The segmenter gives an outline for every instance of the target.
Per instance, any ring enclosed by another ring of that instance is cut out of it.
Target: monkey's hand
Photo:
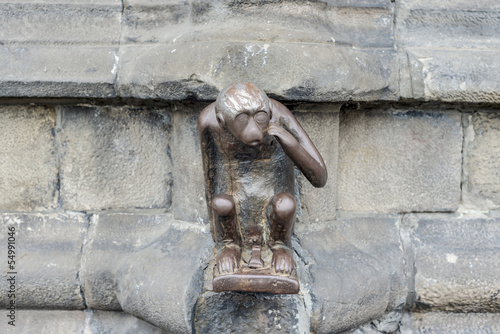
[[[274,124],[270,124],[269,128],[268,129],[268,134],[276,137],[279,142],[285,150],[290,150],[292,151],[298,149],[300,146],[300,144],[296,138],[288,131],[284,128],[280,126],[278,126]]]

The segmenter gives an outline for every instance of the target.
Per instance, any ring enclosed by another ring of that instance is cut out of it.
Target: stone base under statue
[[[289,276],[284,276],[273,273],[270,268],[260,269],[248,269],[242,268],[231,274],[221,274],[215,273],[213,281],[213,291],[217,292],[230,291],[259,292],[263,292],[279,294],[297,294],[300,290],[300,285],[295,273]]]

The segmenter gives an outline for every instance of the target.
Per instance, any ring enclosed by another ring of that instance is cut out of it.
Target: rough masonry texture
[[[292,333],[401,334],[496,333],[500,331],[500,245],[500,80],[500,2],[453,0],[198,1],[119,0],[90,1],[46,0],[35,2],[3,0],[0,4],[0,249],[3,277],[6,273],[8,227],[16,227],[16,328],[7,323],[4,311],[0,325],[1,333]],[[244,79],[254,83],[292,110],[323,156],[330,176],[324,189],[313,189],[298,173],[295,195],[298,205],[293,247],[302,291],[296,295],[274,295],[250,293],[214,293],[211,284],[214,263],[196,123],[197,116],[225,86]],[[0,307],[9,304],[7,279],[0,283]]]

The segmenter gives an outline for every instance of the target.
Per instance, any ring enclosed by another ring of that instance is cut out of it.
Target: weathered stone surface
[[[169,333],[131,315],[121,312],[114,312],[94,310],[86,311],[87,321],[88,325],[86,326],[84,334],[139,334],[169,334]]]
[[[401,332],[403,334],[477,334],[500,333],[500,313],[414,313],[405,315]]]
[[[498,139],[500,135],[500,120],[499,111],[494,112],[477,112],[471,115],[464,115],[465,131],[463,186],[462,204],[467,209],[486,210],[500,208],[500,143]]]
[[[394,44],[393,17],[394,5],[390,0],[366,1],[352,4],[348,1],[311,2],[307,1],[281,2],[269,1],[257,4],[220,1],[172,1],[168,2],[133,0],[123,4],[115,0],[108,0],[98,4],[81,2],[45,1],[38,3],[11,1],[0,5],[6,14],[0,26],[0,42],[5,46],[0,53],[0,61],[5,64],[0,71],[0,95],[16,97],[116,97],[115,83],[123,97],[177,100],[192,98],[203,100],[214,99],[218,91],[232,82],[247,78],[274,94],[290,100],[327,101],[397,99],[397,60]]]
[[[309,136],[324,159],[328,172],[328,180],[325,187],[318,189],[313,187],[305,177],[300,173],[297,180],[299,185],[301,210],[301,216],[298,217],[299,221],[306,223],[321,222],[331,221],[335,218],[338,205],[337,190],[338,185],[337,178],[338,152],[339,116],[338,112],[340,107],[339,105],[310,105],[306,104],[293,108],[296,118]]]
[[[408,49],[407,54],[399,56],[402,63],[401,84],[401,91],[402,97],[433,101],[460,102],[479,102],[496,103],[500,102],[500,84],[497,79],[500,74],[500,59],[496,50],[491,49],[481,50],[438,50],[426,48]]]
[[[174,221],[171,214],[155,215],[125,214],[104,214],[93,217],[88,243],[84,249],[82,269],[86,300],[90,307],[102,309],[122,309],[126,312],[173,333],[188,333],[192,331],[193,312],[195,303],[202,289],[203,277],[203,269],[208,258],[212,255],[213,245],[209,232],[202,229],[196,224]]]
[[[500,39],[498,32],[500,28],[500,7],[496,0],[489,0],[477,2],[448,0],[444,1],[403,0],[396,3],[396,32],[398,49],[400,56],[401,76],[400,91],[402,97],[411,99],[468,102],[500,102],[498,77],[500,70],[500,61],[497,56]]]
[[[123,68],[118,80],[119,94],[124,97],[146,98],[150,97],[176,100],[189,99],[214,100],[219,90],[244,78],[261,87],[273,97],[281,99],[309,101],[382,100],[394,100],[397,95],[397,57],[393,49],[359,49],[350,47],[325,44],[311,45],[306,43],[226,42],[199,42],[176,45],[123,46],[120,58],[123,62]],[[158,71],[159,67],[166,71]],[[269,76],[271,70],[273,75]]]
[[[398,45],[405,46],[421,47],[430,46],[435,48],[450,47],[479,48],[497,48],[500,44],[500,37],[498,33],[500,26],[500,7],[496,0],[488,0],[475,2],[450,0],[440,1],[410,0],[396,1],[396,14]]]
[[[122,3],[118,0],[101,0],[98,4],[81,1],[44,1],[35,3],[26,1],[7,0],[0,3],[0,12],[2,12],[2,20],[0,24],[0,40],[3,44],[10,43],[60,43],[64,44],[77,43],[85,43],[92,44],[103,43],[110,44],[119,42],[121,19]]]
[[[499,250],[500,240],[500,220],[496,218],[463,218],[451,215],[422,215],[405,216],[405,223],[414,227],[413,239],[416,271],[415,286],[417,296],[416,305],[416,310],[436,310],[458,312],[499,312],[500,308],[499,290],[500,286],[500,254]]]
[[[173,143],[172,147],[173,165],[173,176],[174,180],[173,189],[173,208],[174,218],[185,221],[196,222],[203,224],[209,224],[208,215],[208,211],[205,196],[205,181],[203,171],[202,160],[198,135],[197,124],[198,114],[207,104],[196,104],[190,106],[190,110],[186,110],[186,108],[181,106],[175,106],[173,116]]]
[[[312,327],[314,332],[321,333],[341,332],[361,325],[379,317],[405,303],[407,290],[403,272],[403,254],[400,245],[397,216],[374,216],[354,216],[341,218],[327,227],[296,231],[304,251],[300,256],[305,263],[310,275],[309,282],[301,280],[301,288],[311,292],[313,303],[313,312]]]
[[[26,310],[17,310],[16,316],[15,327],[11,326],[5,321],[0,322],[0,332],[5,333],[27,334],[38,333],[67,334],[135,334],[139,333],[144,334],[166,334],[168,333],[148,323],[128,314],[120,312],[112,312],[92,310],[81,311],[45,310]]]
[[[26,106],[1,106],[0,111],[0,209],[7,210],[41,210],[54,208],[56,204],[57,188],[56,162],[53,131],[55,124],[55,114],[53,108]]]
[[[397,212],[420,211],[452,211],[457,209],[460,197],[462,134],[461,113],[452,111],[399,110],[395,109],[370,111],[345,109],[340,116],[339,175],[339,200],[341,209],[351,211],[386,211]]]
[[[377,319],[353,331],[348,331],[343,334],[396,334],[403,333],[400,331],[401,321],[402,323],[403,312],[399,310],[400,311],[394,311],[384,315],[379,319]]]
[[[69,333],[84,334],[85,326],[85,320],[86,316],[84,311],[70,311],[26,310],[17,310],[16,316],[15,327],[8,325],[6,320],[0,322],[0,331],[3,333],[10,333],[23,334],[40,333],[67,334]]]
[[[4,65],[0,67],[0,97],[116,97],[114,85],[118,67],[118,49],[110,46],[64,45],[54,45],[48,46],[12,44],[1,46],[0,51],[0,63]]]
[[[4,270],[17,272],[15,300],[17,308],[48,308],[71,309],[84,309],[84,304],[79,283],[81,251],[88,224],[87,217],[79,214],[12,214],[2,213],[0,217],[2,232],[0,236],[0,244],[5,245],[0,249],[0,254],[5,261]],[[7,249],[8,227],[15,227],[15,270],[7,270]],[[0,301],[0,305],[3,309],[10,300],[6,298],[10,285],[5,278],[0,283],[0,292],[3,297]]]
[[[62,149],[61,164],[61,196],[63,208],[71,210],[97,210],[111,208],[169,208],[171,204],[172,172],[172,163],[170,149],[171,118],[165,109],[122,107],[68,107],[63,110],[61,136]]]
[[[354,45],[362,47],[393,47],[392,9],[394,5],[390,0],[364,1],[352,5],[342,1],[287,1],[283,2],[265,1],[257,3],[229,2],[221,0],[203,1],[175,1],[171,2],[157,1],[132,0],[127,2],[124,14],[123,38],[125,43],[153,43],[170,44],[203,41],[239,41],[243,39],[248,41],[306,43],[337,43],[341,45]]]
[[[195,333],[211,334],[220,333],[309,333],[309,321],[302,295],[277,295],[258,293],[221,293],[205,292],[197,302],[195,314]]]

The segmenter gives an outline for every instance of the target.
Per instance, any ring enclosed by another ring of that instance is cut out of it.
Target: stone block
[[[196,305],[195,316],[196,321],[194,325],[195,333],[204,333],[209,334],[224,333],[309,333],[309,321],[302,295],[278,295],[259,293],[222,293],[206,292],[201,296]]]
[[[297,119],[308,135],[324,159],[328,172],[328,181],[324,188],[314,188],[304,176],[300,172],[297,181],[299,185],[301,207],[300,208],[301,215],[297,218],[305,224],[317,222],[324,222],[333,220],[335,218],[338,205],[337,190],[338,141],[339,129],[339,105],[312,105],[306,104],[292,108]]]
[[[416,273],[415,278],[416,300],[416,309],[428,311],[473,312],[499,312],[500,308],[499,288],[500,284],[500,255],[498,251],[500,243],[500,220],[496,218],[469,218],[450,215],[411,215],[405,218],[405,224],[413,226],[413,242]]]
[[[198,42],[175,45],[130,45],[121,47],[121,59],[123,66],[118,79],[119,94],[124,97],[149,98],[153,96],[160,99],[179,100],[187,99],[214,100],[218,92],[230,84],[239,81],[243,78],[263,88],[271,97],[283,100],[316,101],[377,100],[393,100],[397,98],[397,85],[398,73],[396,52],[392,49],[361,49],[331,44],[283,43],[249,42]],[[269,76],[271,70],[273,75]]]
[[[214,42],[246,40],[267,43],[273,42],[300,43],[336,43],[340,45],[355,45],[361,47],[393,47],[392,10],[393,4],[387,0],[364,2],[346,7],[345,1],[331,2],[309,2],[305,1],[281,2],[266,1],[257,5],[219,0],[190,2],[169,2],[133,0],[128,2],[124,12],[123,43],[155,43],[175,45],[201,41]]]
[[[80,288],[81,288],[79,280],[80,268],[81,250],[87,230],[88,222],[86,216],[78,214],[14,214],[2,213],[0,217],[2,232],[0,236],[0,243],[6,246],[1,249],[1,257],[7,260],[7,249],[8,227],[14,227],[16,232],[15,239],[15,268],[8,268],[16,274],[16,284],[15,302],[17,308],[48,308],[71,309],[83,309],[85,305]],[[4,298],[0,299],[0,305],[3,309],[10,300],[6,298],[10,285],[5,278],[0,283],[0,293]],[[18,322],[23,322],[21,315]],[[8,267],[6,262],[4,268]]]
[[[500,74],[500,59],[495,49],[439,50],[428,48],[409,48],[400,58],[401,62],[406,60],[407,64],[402,64],[401,85],[402,97],[428,101],[491,103],[498,103],[500,99],[500,83],[497,79]]]
[[[171,214],[153,215],[129,214],[103,214],[94,216],[88,238],[89,242],[84,249],[82,274],[87,305],[93,308],[124,311],[172,333],[190,333],[192,329],[194,305],[202,291],[203,270],[213,253],[213,243],[209,233],[196,224],[174,221]]]
[[[0,209],[7,210],[42,210],[56,208],[57,187],[56,186],[57,180],[56,161],[54,143],[55,112],[53,108],[32,106],[1,106],[0,112]]]
[[[496,333],[500,332],[500,314],[496,313],[448,313],[433,312],[429,313],[413,313],[405,315],[400,333],[409,334],[477,334]]]
[[[27,334],[38,333],[67,334],[105,334],[166,334],[168,333],[150,324],[135,317],[122,312],[112,312],[93,310],[78,311],[56,310],[26,310],[18,310],[16,316],[15,327],[11,326],[5,321],[0,322],[0,332],[5,333]]]
[[[110,46],[60,45],[47,46],[26,44],[27,45],[14,44],[12,45],[3,45],[0,49],[0,61],[3,65],[0,69],[0,97],[116,97],[114,85],[119,63],[118,49]]]
[[[498,48],[500,44],[500,38],[497,32],[500,28],[500,7],[497,1],[493,0],[474,2],[461,0],[457,1],[451,0],[440,1],[405,0],[396,2],[396,25],[398,40],[398,45],[403,46],[441,48],[445,47],[470,48]]]
[[[85,320],[86,316],[84,311],[67,311],[61,310],[55,311],[43,310],[17,310],[16,316],[15,327],[8,325],[6,320],[0,322],[0,331],[3,333],[11,333],[22,334],[41,333],[64,334],[73,333],[84,333],[86,325]]]
[[[296,249],[309,273],[310,280],[301,279],[301,288],[310,291],[313,303],[312,326],[314,333],[338,333],[354,328],[374,319],[379,318],[388,312],[404,305],[407,293],[403,270],[403,255],[400,244],[397,216],[353,216],[342,217],[327,227],[296,231],[303,250]]]
[[[500,135],[500,122],[499,111],[485,112],[480,111],[470,115],[464,115],[465,131],[464,159],[463,176],[463,196],[462,194],[463,206],[467,209],[486,210],[500,208],[500,145],[498,139]]]
[[[61,166],[61,196],[63,208],[70,210],[98,210],[112,208],[156,208],[169,209],[171,204],[172,164],[170,148],[171,124],[170,114],[164,109],[155,108],[113,107],[67,107],[62,112],[61,141],[62,145]]]
[[[344,334],[376,334],[399,333],[404,333],[400,332],[400,328],[403,315],[402,311],[393,311],[383,316],[379,319],[374,320],[369,323],[354,330],[343,333]],[[408,334],[407,332],[403,334]]]
[[[0,12],[2,12],[2,20],[0,24],[0,40],[5,44],[15,43],[44,44],[60,43],[65,44],[75,43],[100,44],[114,44],[118,45],[120,34],[122,3],[118,0],[109,0],[101,1],[97,4],[71,1],[30,2],[10,1],[6,0],[0,4]]]
[[[341,210],[353,211],[398,212],[425,211],[455,211],[459,205],[460,193],[462,136],[461,113],[454,111],[439,112],[441,111],[383,109],[366,111],[346,109],[340,114],[339,175],[339,200]]]
[[[169,334],[169,333],[142,320],[131,315],[121,312],[114,312],[95,310],[90,310],[86,312],[88,325],[84,334],[130,334]]]
[[[174,108],[173,119],[173,139],[172,152],[174,168],[173,169],[173,179],[175,180],[173,186],[173,211],[175,219],[203,224],[209,224],[207,205],[205,195],[205,182],[202,163],[202,159],[197,127],[197,120],[199,112],[208,104],[195,104],[188,107],[177,106]]]

